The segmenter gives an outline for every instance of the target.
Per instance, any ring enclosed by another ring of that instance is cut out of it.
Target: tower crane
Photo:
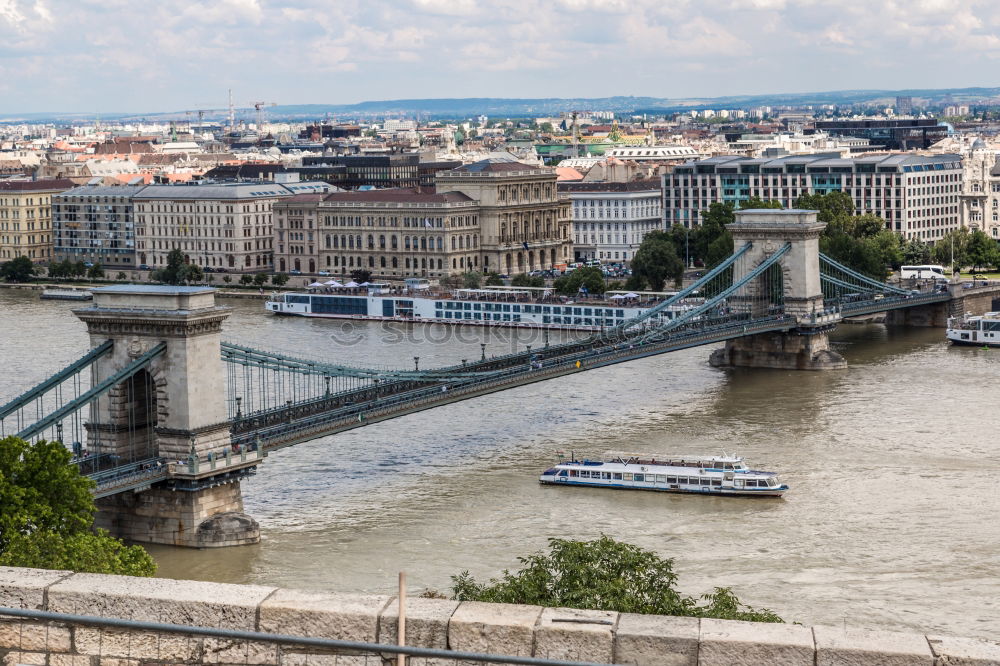
[[[261,101],[259,102],[252,102],[253,106],[256,112],[257,131],[259,134],[262,130],[264,111],[267,107],[273,107],[278,105],[274,102],[265,102]]]

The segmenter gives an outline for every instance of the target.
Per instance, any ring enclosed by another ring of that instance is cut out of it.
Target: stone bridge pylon
[[[107,396],[91,404],[91,414],[87,424],[89,453],[104,456],[115,464],[159,458],[171,471],[168,481],[133,493],[123,493],[98,499],[97,525],[118,536],[141,542],[197,547],[224,546],[259,542],[259,528],[255,520],[244,514],[239,479],[254,471],[259,455],[246,464],[204,465],[199,461],[230,458],[230,431],[220,350],[222,322],[230,315],[229,308],[215,305],[214,289],[201,287],[126,285],[95,289],[93,305],[74,312],[87,326],[93,348],[111,339],[114,349],[93,364],[94,383],[112,375],[162,344],[162,351],[151,359],[146,367],[113,388]]]
[[[790,332],[776,332],[745,336],[728,341],[725,347],[712,353],[710,363],[717,367],[746,367],[809,370],[843,369],[848,365],[842,356],[829,348],[828,332],[840,321],[840,315],[825,311],[820,271],[819,238],[827,224],[818,221],[816,211],[807,210],[750,209],[737,211],[735,223],[727,225],[733,237],[734,246],[738,248],[749,242],[752,246],[745,256],[745,261],[737,263],[733,281],[737,281],[765,259],[788,244],[790,248],[779,260],[784,313],[797,317],[798,326]],[[748,285],[744,298],[753,303],[766,302],[758,297],[759,291],[770,288],[763,276]],[[758,317],[767,313],[753,313]]]

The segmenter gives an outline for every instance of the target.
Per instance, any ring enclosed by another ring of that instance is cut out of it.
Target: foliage
[[[355,269],[350,272],[351,279],[358,283],[370,282],[372,277],[371,271],[364,269]]]
[[[288,274],[284,273],[275,273],[271,278],[271,283],[276,286],[280,287],[284,285],[288,282],[289,278]],[[230,280],[227,280],[228,276],[226,276],[222,279],[227,282]]]
[[[476,289],[480,287],[483,277],[480,273],[472,271],[462,274],[462,286],[467,289]]]
[[[227,284],[231,283],[232,279],[231,276],[227,275],[224,275],[222,279]]]
[[[242,274],[239,281],[241,285],[250,286],[253,282],[254,277],[250,274]]]
[[[585,286],[587,291],[591,294],[603,294],[606,288],[603,274],[598,267],[581,267],[555,280],[553,284],[555,290],[561,294],[576,295],[580,290],[581,286]]]
[[[183,252],[179,249],[175,248],[168,253],[166,267],[153,271],[151,276],[153,280],[172,285],[180,285],[191,282],[197,282],[205,279],[201,267],[186,262]]]
[[[991,266],[995,267],[1000,265],[1000,251],[996,241],[991,238],[981,230],[976,229],[970,234],[968,242],[966,246],[966,259],[967,265],[971,265],[976,272],[980,267]]]
[[[909,265],[922,265],[931,263],[932,249],[928,244],[917,238],[912,238],[902,246],[903,263]]]
[[[502,286],[505,284],[503,279],[496,273],[490,273],[486,275],[485,282],[485,286]]]
[[[624,289],[631,291],[643,291],[647,289],[647,283],[644,277],[633,272],[633,274],[624,282]]]
[[[116,274],[115,279],[118,280],[126,280],[127,276],[125,272],[120,271]]]
[[[519,558],[522,568],[513,573],[506,569],[500,578],[481,585],[467,572],[452,577],[454,598],[461,601],[477,601],[602,610],[633,613],[706,617],[780,623],[782,619],[767,609],[759,610],[741,604],[729,588],[715,588],[714,592],[702,597],[709,604],[700,606],[696,599],[682,595],[676,589],[677,576],[671,558],[663,558],[653,552],[603,536],[588,542],[549,538],[550,551]]]
[[[535,277],[524,274],[517,274],[512,277],[511,282],[511,286],[522,287],[545,287],[545,280],[541,277]]]
[[[49,277],[54,278],[70,278],[82,276],[86,274],[87,268],[83,262],[72,262],[67,259],[61,262],[55,262],[49,265]]]
[[[105,271],[100,263],[94,263],[87,271],[87,277],[91,279],[101,279],[105,277]]]
[[[0,277],[7,282],[29,282],[35,273],[35,267],[29,258],[24,256],[20,256],[0,264]]]
[[[967,256],[967,248],[970,237],[969,231],[965,228],[960,228],[947,233],[933,245],[932,253],[935,263],[948,266],[952,264],[952,257],[954,257],[954,267],[960,267],[968,265]]]
[[[888,268],[897,268],[903,260],[903,246],[901,238],[887,227],[883,218],[870,214],[855,216],[855,204],[850,195],[844,192],[837,191],[824,194],[806,194],[796,201],[795,208],[817,210],[817,220],[827,224],[820,238],[820,251],[841,263],[874,279],[885,280]]]
[[[257,273],[253,275],[253,283],[255,286],[262,287],[268,282],[269,276],[265,273]]]
[[[69,569],[79,571],[133,575],[151,575],[155,570],[153,559],[139,546],[128,546],[101,531],[92,531],[95,506],[90,491],[93,482],[80,475],[77,467],[70,464],[71,454],[60,442],[41,441],[31,444],[15,437],[0,438],[0,565]]]
[[[630,264],[633,275],[641,277],[649,286],[652,291],[662,291],[665,281],[671,277],[676,284],[683,278],[684,264],[678,255],[670,234],[662,231],[652,231],[645,236],[639,248],[636,252]]]

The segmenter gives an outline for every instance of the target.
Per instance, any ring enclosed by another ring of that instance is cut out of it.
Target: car
[[[298,269],[291,269],[289,272],[290,275],[301,275],[302,271]]]
[[[93,264],[95,263],[87,261],[89,262],[84,262],[84,266],[88,268],[91,268],[95,265]]]
[[[149,266],[146,264],[140,264],[138,267],[139,270],[151,270]]]
[[[330,271],[322,270],[317,273],[320,276],[327,277],[331,275]]]
[[[203,272],[206,273],[211,273],[216,271],[213,267],[205,266],[206,267],[202,267]]]

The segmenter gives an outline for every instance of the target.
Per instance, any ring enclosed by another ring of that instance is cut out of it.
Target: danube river
[[[948,347],[941,330],[870,327],[841,326],[834,343],[851,365],[847,371],[820,373],[712,369],[706,363],[710,348],[692,349],[557,379],[400,418],[276,452],[243,487],[246,510],[260,522],[263,540],[258,546],[204,551],[152,547],[161,576],[341,591],[390,592],[399,570],[406,570],[414,592],[428,588],[447,591],[451,575],[467,569],[481,579],[517,566],[516,557],[544,548],[549,537],[592,539],[603,533],[674,558],[682,590],[692,595],[731,585],[743,601],[805,624],[847,624],[986,637],[1000,635],[1000,535],[997,444],[1000,350]],[[258,301],[227,300],[234,310],[223,337],[252,345],[353,364],[411,366],[418,355],[421,369],[478,357],[485,341],[487,354],[509,351],[511,334],[441,327],[388,328],[370,321],[346,330],[338,322],[271,317]],[[792,489],[783,499],[733,499],[539,486],[537,478],[560,449],[594,457],[609,449],[657,455],[733,452],[746,456],[755,468],[778,471]],[[1,402],[82,354],[89,347],[83,326],[70,313],[75,304],[38,301],[37,292],[0,291]],[[522,337],[519,345],[544,343]]]

